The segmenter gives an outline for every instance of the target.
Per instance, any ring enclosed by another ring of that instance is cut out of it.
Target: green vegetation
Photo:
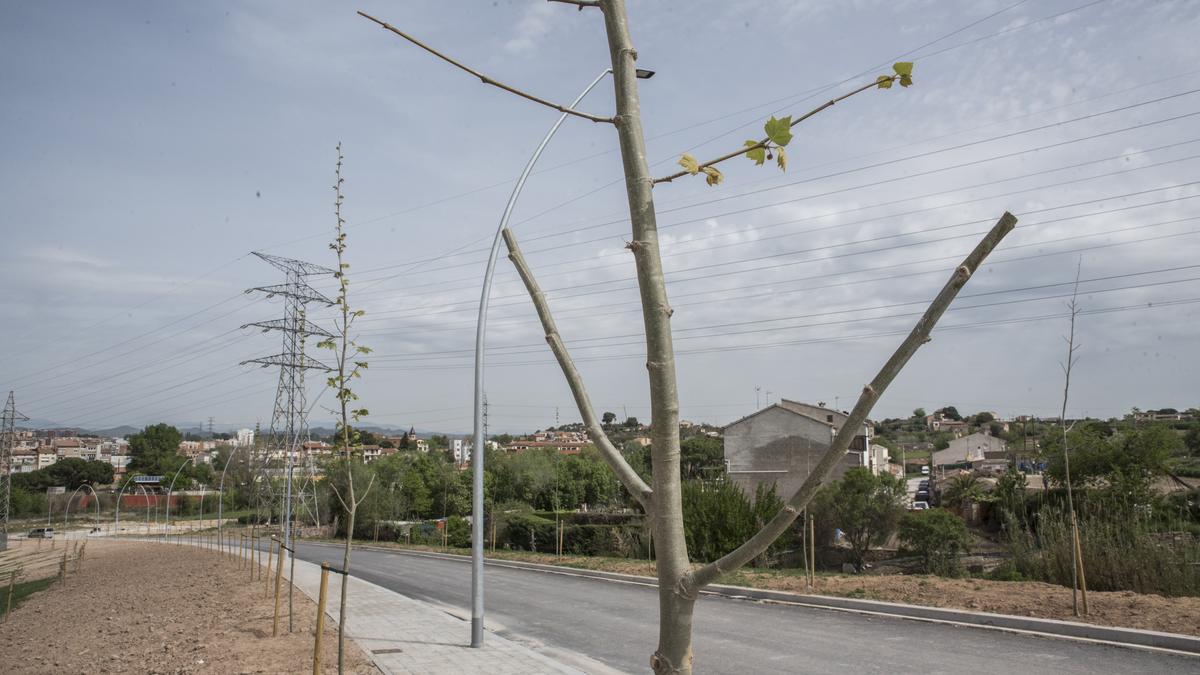
[[[14,490],[20,489],[30,493],[44,492],[49,487],[63,487],[70,492],[84,485],[100,486],[112,484],[113,479],[113,468],[111,463],[77,458],[64,458],[44,469],[12,474],[12,483]]]
[[[175,427],[164,423],[146,426],[142,431],[129,436],[131,460],[129,467],[130,474],[160,475],[170,482],[179,471],[174,490],[185,490],[196,484],[213,484],[213,473],[210,467],[205,464],[194,466],[183,456],[177,453],[182,436]]]
[[[46,578],[17,583],[13,586],[12,605],[13,612],[27,599],[35,593],[46,590],[54,584],[57,578],[52,576]],[[8,585],[4,584],[0,589],[0,598],[7,602]],[[0,611],[3,611],[3,606],[0,606]]]
[[[817,495],[809,506],[824,529],[835,528],[842,531],[845,540],[850,546],[850,560],[861,568],[868,547],[882,545],[895,532],[900,519],[904,515],[906,495],[904,482],[887,474],[873,475],[869,469],[857,467],[847,471],[843,478],[824,488]]]
[[[969,538],[966,527],[962,520],[946,510],[939,509],[905,513],[899,524],[899,536],[906,548],[916,554],[921,560],[921,568],[923,572],[941,575],[953,576],[962,572],[958,557],[968,550]]]

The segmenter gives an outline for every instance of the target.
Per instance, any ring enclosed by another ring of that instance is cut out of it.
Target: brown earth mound
[[[90,540],[79,573],[71,566],[65,583],[29,597],[0,628],[0,672],[51,673],[311,673],[316,605],[300,592],[294,594],[294,632],[287,634],[285,595],[280,637],[271,638],[274,600],[265,593],[266,580],[251,582],[247,571],[238,571],[238,563],[215,552],[165,544]],[[323,671],[336,672],[336,628],[327,619],[323,648]],[[347,641],[347,672],[378,673],[361,649]]]

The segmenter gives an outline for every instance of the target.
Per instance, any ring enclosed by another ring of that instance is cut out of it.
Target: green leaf
[[[896,75],[903,76],[911,76],[913,68],[913,62],[896,62],[893,66]]]
[[[893,81],[892,77],[882,75],[877,78],[876,83],[879,89],[886,89],[891,88]]]
[[[899,82],[902,87],[908,87],[912,85],[913,81],[911,75],[900,75]]]
[[[785,146],[789,143],[793,136],[790,130],[791,120],[791,115],[778,120],[773,116],[765,123],[764,128],[765,132],[769,140],[781,147]]]
[[[714,186],[719,184],[723,179],[723,175],[717,168],[710,166],[706,166],[702,170],[706,175],[706,181],[709,186]]]
[[[678,164],[691,175],[695,175],[700,171],[698,161],[690,154],[686,153],[678,160]]]
[[[759,141],[751,140],[747,140],[744,145],[747,147],[759,146],[746,152],[746,157],[753,161],[755,161],[756,165],[762,165],[766,159],[766,148],[759,145]]]
[[[776,159],[778,167],[783,171],[786,171],[787,166],[787,162],[784,148],[780,147],[776,149]]]

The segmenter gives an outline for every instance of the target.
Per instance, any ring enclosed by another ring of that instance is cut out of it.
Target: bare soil
[[[1074,617],[1072,607],[1071,590],[1067,587],[1032,581],[1011,582],[976,579],[953,579],[924,575],[861,575],[817,576],[815,591],[806,591],[802,577],[783,575],[769,571],[742,571],[726,582],[740,585],[822,595],[863,598],[891,602],[1062,620],[1200,636],[1200,597],[1171,598],[1129,591],[1088,593],[1089,616]]]
[[[274,600],[265,593],[266,580],[250,582],[249,572],[238,569],[238,563],[215,552],[166,544],[90,540],[79,572],[71,564],[66,581],[28,598],[0,628],[0,672],[54,673],[311,673],[316,605],[301,592],[294,594],[294,632],[287,634],[286,596],[282,603],[281,636],[271,638]],[[336,672],[336,628],[327,619],[322,652],[323,672]],[[348,639],[347,672],[378,673],[366,655]]]
[[[1200,597],[1169,597],[1125,591],[1115,592],[1088,592],[1089,616],[1074,617],[1070,588],[1041,582],[943,578],[929,575],[882,574],[878,575],[818,575],[815,590],[806,589],[803,577],[797,570],[748,569],[727,575],[720,583],[757,588],[844,597],[854,597],[890,602],[1062,620],[1200,636]],[[643,560],[581,556],[556,556],[552,554],[497,550],[487,552],[487,557],[647,576],[656,574],[653,563]],[[407,548],[468,555],[468,550],[403,546]]]

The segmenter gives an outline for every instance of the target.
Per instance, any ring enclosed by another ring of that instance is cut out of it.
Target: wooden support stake
[[[808,518],[808,544],[809,570],[810,578],[809,583],[810,587],[815,588],[815,574],[816,570],[815,563],[815,521],[814,517],[811,513]]]
[[[271,567],[274,554],[274,546],[275,542],[273,538],[268,540],[268,561],[266,567],[266,585],[264,589],[264,595],[269,594],[271,583]]]
[[[8,618],[11,613],[12,607],[12,601],[14,592],[15,582],[17,571],[15,570],[10,573],[10,582],[8,586],[6,608],[3,623],[7,623]]]
[[[68,547],[64,545],[63,557],[60,566],[60,570],[59,579],[61,584],[65,585],[65,580],[67,563],[68,555]]]
[[[326,606],[329,571],[329,563],[323,562],[321,566],[321,574],[319,590],[319,596],[314,639],[313,668],[313,675],[321,675],[321,650]]]
[[[276,562],[274,590],[275,595],[274,602],[273,633],[273,637],[278,637],[280,606],[280,600],[283,554],[282,541],[280,543],[280,550]]]
[[[1082,552],[1081,539],[1076,525],[1074,528],[1074,544],[1076,555],[1077,574],[1081,593],[1082,607],[1082,612],[1083,616],[1088,616],[1089,612],[1086,581],[1084,570]]]

